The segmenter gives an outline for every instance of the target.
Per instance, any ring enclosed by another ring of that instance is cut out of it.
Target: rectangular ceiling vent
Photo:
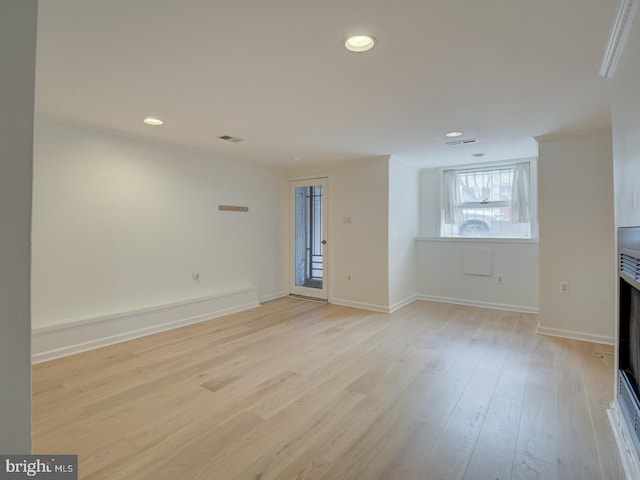
[[[448,142],[445,143],[450,146],[454,146],[479,143],[477,138],[472,138],[474,139],[467,139],[459,140]]]
[[[244,140],[241,139],[236,137],[233,137],[228,135],[224,135],[217,138],[234,143],[238,143]]]

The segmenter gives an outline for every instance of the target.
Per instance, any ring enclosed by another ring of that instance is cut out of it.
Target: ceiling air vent
[[[229,141],[234,143],[238,143],[244,140],[241,139],[236,137],[233,137],[228,135],[224,135],[217,138],[227,141]]]
[[[478,139],[474,138],[473,139],[469,139],[457,140],[449,142],[446,142],[446,145],[453,146],[472,144],[478,143]]]

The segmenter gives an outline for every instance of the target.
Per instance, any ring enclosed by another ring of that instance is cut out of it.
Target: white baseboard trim
[[[241,289],[208,296],[123,312],[68,322],[64,322],[37,327],[32,330],[32,363],[38,363],[148,335],[208,320],[260,306],[256,287]]]
[[[469,306],[501,310],[524,313],[539,314],[539,308],[516,305],[504,304],[464,299],[418,294],[415,299],[444,303],[448,303]]]
[[[336,298],[329,299],[329,303],[337,305],[344,306],[361,309],[374,311],[384,313],[391,313],[390,307],[386,306],[366,303]]]
[[[274,293],[265,295],[259,298],[259,303],[263,303],[281,298],[288,296],[288,292],[276,292]]]
[[[559,337],[595,343],[611,345],[615,345],[615,339],[612,337],[568,330],[546,327],[538,325],[536,329],[536,333],[544,335]]]
[[[640,459],[637,454],[627,426],[619,409],[617,399],[611,403],[611,408],[607,409],[607,413],[618,449],[623,467],[627,480],[640,480]]]
[[[413,294],[415,295],[413,295],[393,304],[389,307],[389,312],[392,313],[412,303],[417,300],[417,295]]]

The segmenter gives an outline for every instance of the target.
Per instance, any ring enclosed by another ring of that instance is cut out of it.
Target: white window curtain
[[[530,222],[530,164],[526,162],[515,164],[514,168],[511,203],[511,219],[512,223],[526,223]]]
[[[446,224],[456,224],[462,222],[462,212],[460,206],[461,200],[460,196],[459,179],[456,171],[443,171],[443,198],[442,196],[444,217]]]

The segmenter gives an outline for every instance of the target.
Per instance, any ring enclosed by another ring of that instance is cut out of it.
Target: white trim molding
[[[260,303],[264,303],[267,302],[281,298],[288,296],[288,293],[283,291],[279,291],[281,292],[277,292],[265,295],[259,298]]]
[[[251,287],[245,289],[223,292],[208,296],[144,308],[72,321],[56,323],[34,328],[32,332],[32,362],[37,363],[50,360],[144,336],[212,319],[233,313],[259,307],[257,288]]]
[[[627,426],[623,418],[617,399],[611,403],[611,407],[607,409],[607,413],[618,449],[625,474],[628,480],[640,480],[640,459],[637,454]]]
[[[417,295],[412,295],[389,306],[366,303],[336,298],[331,298],[328,303],[343,306],[384,313],[392,313],[412,303],[417,300]]]
[[[554,328],[544,327],[538,324],[536,329],[536,333],[543,335],[558,337],[609,345],[615,345],[615,341],[614,337],[575,331]]]
[[[538,308],[525,306],[505,304],[464,299],[456,298],[444,297],[420,294],[416,296],[417,300],[431,301],[435,302],[462,305],[483,308],[516,312],[523,313],[538,314],[539,312]]]
[[[637,2],[636,0],[621,0],[621,2],[608,44],[599,73],[603,78],[610,78],[614,75],[617,65],[622,53],[632,22],[635,13]]]
[[[389,306],[389,313],[392,313],[412,303],[417,300],[417,295],[412,295]]]
[[[367,310],[384,313],[391,313],[391,310],[389,306],[379,305],[366,303],[336,298],[330,298],[329,303],[337,305]]]

